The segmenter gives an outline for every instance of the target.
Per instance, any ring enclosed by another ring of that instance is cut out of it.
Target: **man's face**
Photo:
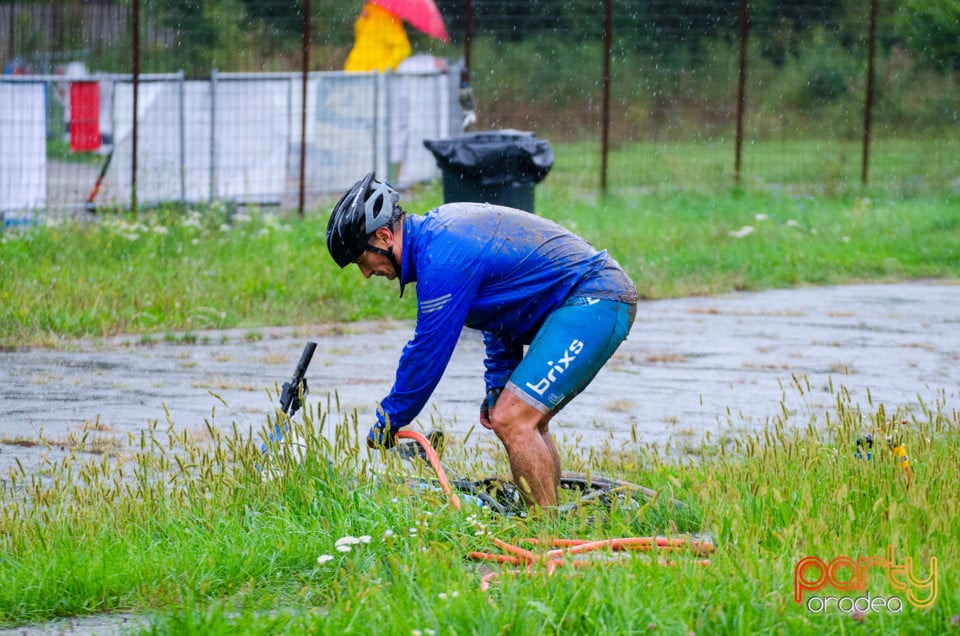
[[[372,276],[381,276],[391,280],[396,279],[396,274],[390,261],[386,256],[370,251],[366,251],[355,261],[358,267],[365,277],[369,279]]]

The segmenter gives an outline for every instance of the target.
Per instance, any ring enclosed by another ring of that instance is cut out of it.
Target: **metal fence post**
[[[216,191],[216,101],[217,75],[217,71],[215,68],[211,70],[210,83],[210,154],[209,187],[209,199],[212,203],[215,197]]]
[[[372,133],[371,163],[374,170],[377,168],[379,135],[380,131],[379,124],[380,112],[379,105],[381,85],[380,80],[382,73],[378,71],[374,71],[371,80],[373,82],[372,115],[373,128]],[[381,174],[381,178],[386,179],[386,175]]]
[[[868,60],[866,74],[866,87],[863,136],[861,182],[863,186],[868,184],[869,149],[871,133],[871,123],[874,86],[874,64],[878,0],[871,0],[869,23],[868,48]]]
[[[601,151],[601,173],[600,186],[602,195],[606,195],[607,191],[609,144],[610,112],[611,59],[612,37],[612,0],[604,0],[604,25],[603,44],[604,48],[602,114]]]
[[[185,128],[186,124],[185,105],[185,71],[181,69],[179,75],[179,125],[180,157],[180,196],[182,205],[186,203],[186,135]]]
[[[132,64],[133,68],[132,131],[131,194],[131,210],[135,215],[138,209],[137,194],[137,167],[138,145],[138,105],[140,62],[140,44],[139,40],[140,24],[140,0],[133,0],[133,57]]]
[[[742,148],[743,138],[743,123],[745,107],[745,93],[746,63],[748,44],[749,22],[749,0],[742,0],[741,6],[740,25],[739,77],[738,82],[738,93],[736,123],[735,162],[735,183],[738,187],[741,182]]]
[[[301,81],[302,85],[301,104],[301,127],[298,208],[298,216],[303,219],[305,212],[305,188],[306,130],[307,96],[307,90],[310,54],[310,0],[303,0],[303,5],[302,60]]]
[[[470,72],[472,68],[471,59],[474,9],[473,0],[466,0],[465,4],[464,43],[464,65],[465,69],[464,80],[470,84]]]
[[[386,173],[385,171],[386,178],[390,183],[395,183],[395,176],[392,172],[393,168],[391,161],[390,150],[393,139],[394,130],[391,124],[394,113],[394,100],[396,96],[396,88],[397,77],[393,69],[387,69],[383,74],[384,85],[383,83],[384,104],[383,119],[386,125],[384,127],[384,140],[383,144],[386,148],[385,159]],[[378,149],[375,153],[375,163],[377,158]]]

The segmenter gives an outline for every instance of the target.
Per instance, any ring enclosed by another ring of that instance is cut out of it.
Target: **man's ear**
[[[376,230],[375,234],[378,239],[384,240],[388,242],[388,243],[392,241],[393,237],[393,233],[391,229],[387,226],[382,226]]]

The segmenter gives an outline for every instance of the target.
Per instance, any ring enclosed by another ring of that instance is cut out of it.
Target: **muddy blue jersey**
[[[386,414],[393,429],[406,425],[422,410],[443,375],[464,326],[483,331],[486,349],[485,387],[502,387],[523,357],[523,346],[531,342],[546,318],[573,295],[635,303],[638,297],[633,283],[608,252],[595,250],[588,242],[553,222],[533,214],[503,207],[472,203],[446,204],[422,216],[407,215],[403,223],[401,284],[416,283],[418,310],[414,335],[403,349],[392,391],[381,403],[380,424]]]

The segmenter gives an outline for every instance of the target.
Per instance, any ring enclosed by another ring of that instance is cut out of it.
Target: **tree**
[[[228,65],[228,61],[235,50],[240,30],[239,25],[244,9],[234,0],[221,0],[214,2],[199,2],[195,0],[147,0],[144,4],[146,12],[154,14],[163,26],[178,34],[177,48],[180,55],[180,63],[189,76],[205,76],[213,67]]]
[[[960,0],[901,0],[894,16],[894,32],[915,55],[920,60],[929,66],[941,71],[960,70]]]

